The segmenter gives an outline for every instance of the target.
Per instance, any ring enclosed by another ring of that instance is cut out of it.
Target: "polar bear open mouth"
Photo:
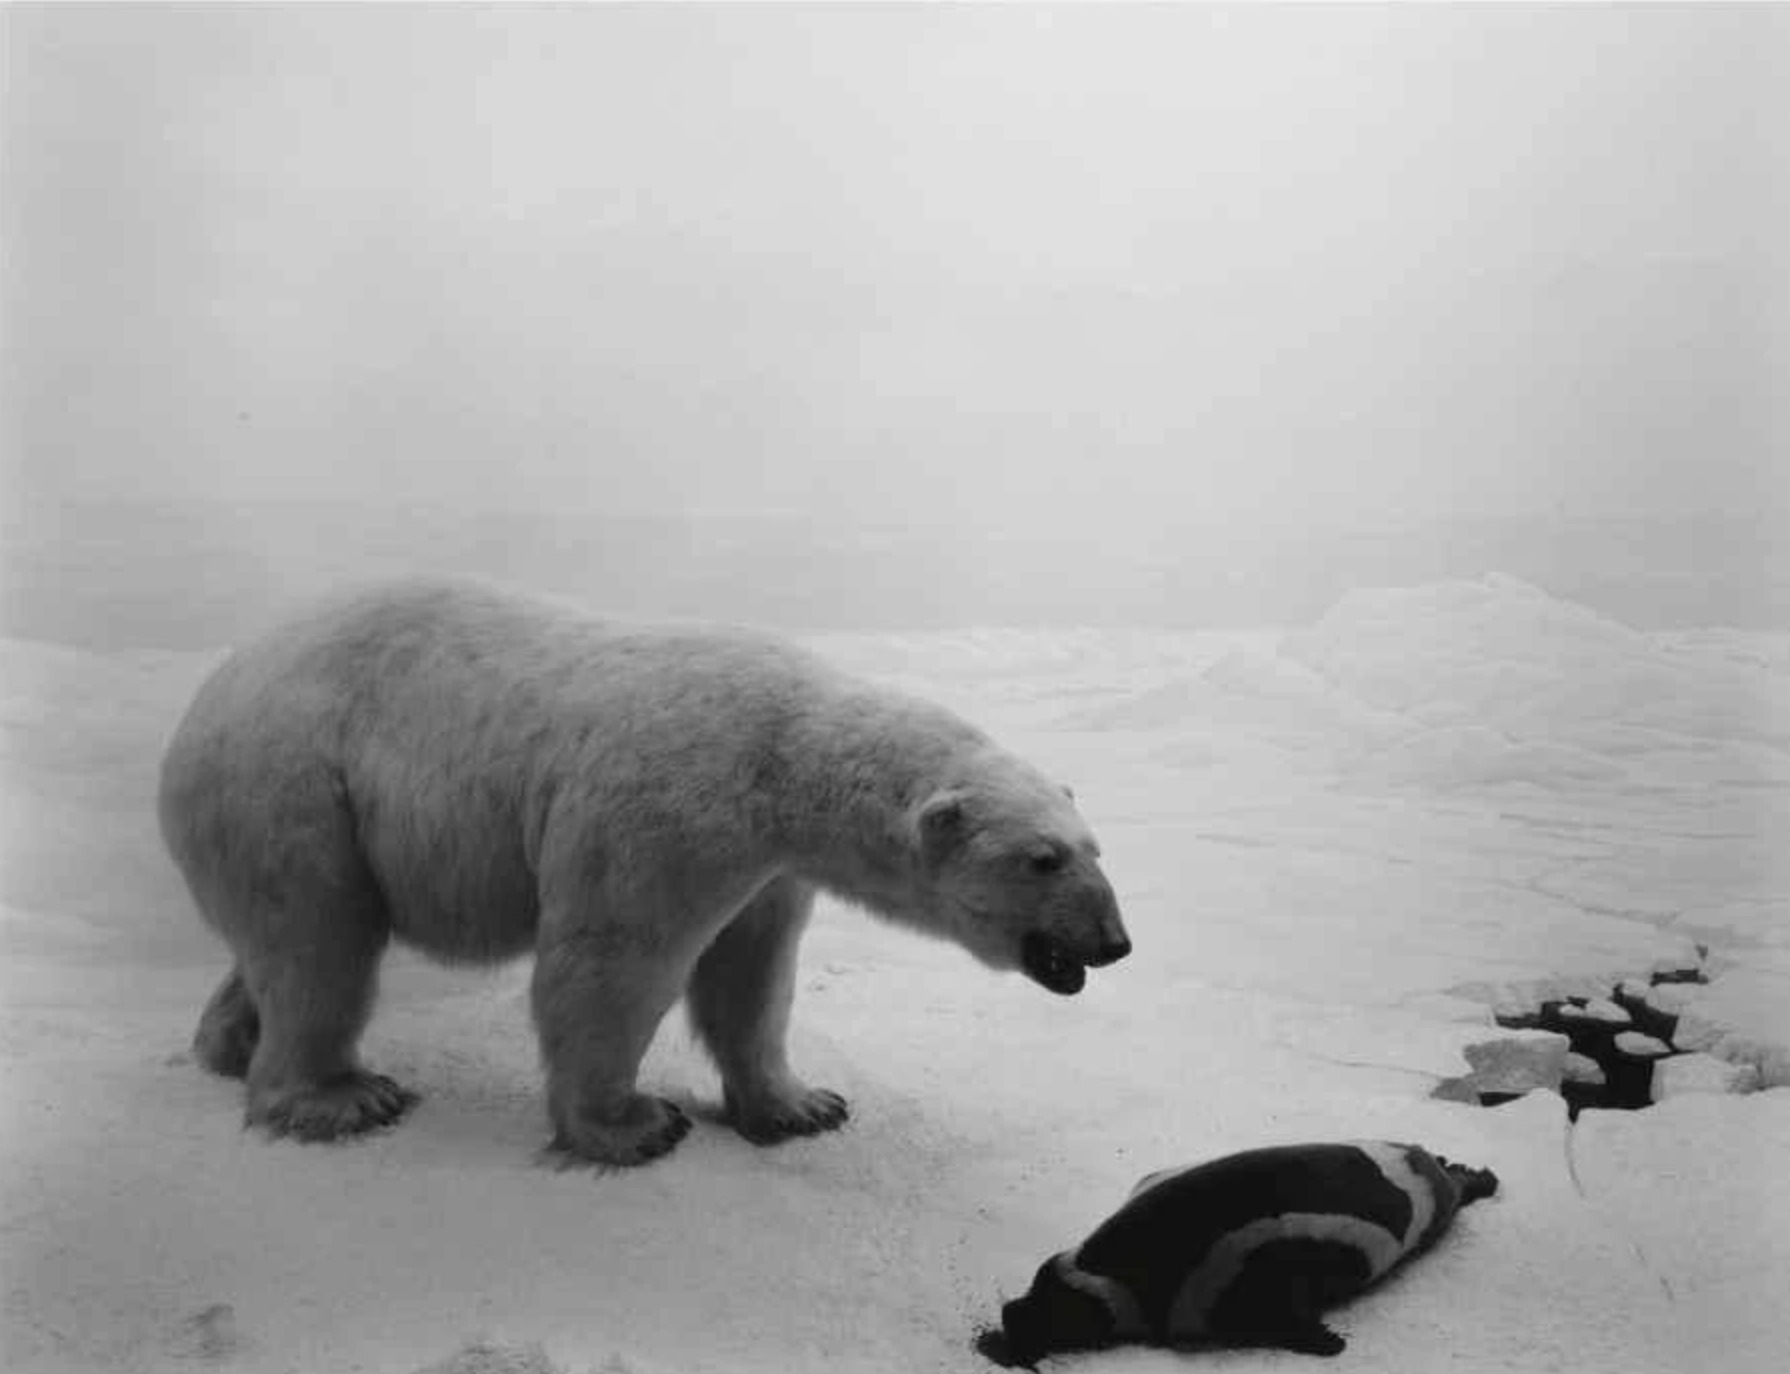
[[[1081,991],[1086,983],[1086,964],[1053,938],[1038,932],[1030,932],[1023,938],[1021,949],[1022,966],[1027,975],[1046,989],[1064,995],[1072,995]]]

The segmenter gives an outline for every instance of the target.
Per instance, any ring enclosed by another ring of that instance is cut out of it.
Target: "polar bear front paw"
[[[749,1096],[728,1090],[724,1095],[727,1119],[741,1135],[756,1144],[771,1144],[796,1136],[812,1135],[839,1128],[848,1120],[849,1110],[845,1099],[836,1092],[792,1083],[777,1090],[762,1090]]]
[[[418,1095],[384,1075],[358,1069],[347,1071],[326,1082],[301,1084],[276,1090],[258,1085],[250,1091],[245,1126],[259,1126],[274,1137],[290,1137],[303,1141],[328,1141],[378,1130],[396,1123],[419,1101]]]
[[[629,1167],[643,1164],[669,1153],[690,1130],[691,1122],[682,1110],[667,1100],[635,1093],[619,1109],[599,1115],[588,1111],[561,1121],[547,1152],[566,1168],[580,1163],[611,1167]]]

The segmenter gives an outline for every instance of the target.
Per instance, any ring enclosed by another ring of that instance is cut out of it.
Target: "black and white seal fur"
[[[1347,1343],[1321,1320],[1320,1311],[1362,1291],[1440,1237],[1460,1207],[1497,1191],[1494,1174],[1451,1163],[1412,1144],[1366,1141],[1268,1147],[1146,1176],[1137,1184],[1126,1203],[1077,1247],[1046,1260],[1026,1295],[1004,1305],[1001,1333],[984,1336],[981,1350],[1001,1364],[1031,1364],[1049,1352],[1133,1342],[1170,1345],[1265,1346],[1335,1356]]]

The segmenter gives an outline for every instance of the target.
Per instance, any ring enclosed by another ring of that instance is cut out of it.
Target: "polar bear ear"
[[[968,794],[960,789],[942,789],[929,796],[919,809],[916,820],[921,855],[928,865],[936,864],[951,853],[961,841],[967,829],[967,821],[964,804]]]
[[[1058,783],[1059,786],[1064,796],[1073,804],[1076,798],[1073,788],[1068,783]]]

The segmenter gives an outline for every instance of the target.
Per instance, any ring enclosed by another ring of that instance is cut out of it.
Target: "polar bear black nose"
[[[1131,951],[1132,946],[1127,936],[1121,934],[1103,942],[1097,954],[1088,961],[1091,966],[1103,967],[1126,957]]]

